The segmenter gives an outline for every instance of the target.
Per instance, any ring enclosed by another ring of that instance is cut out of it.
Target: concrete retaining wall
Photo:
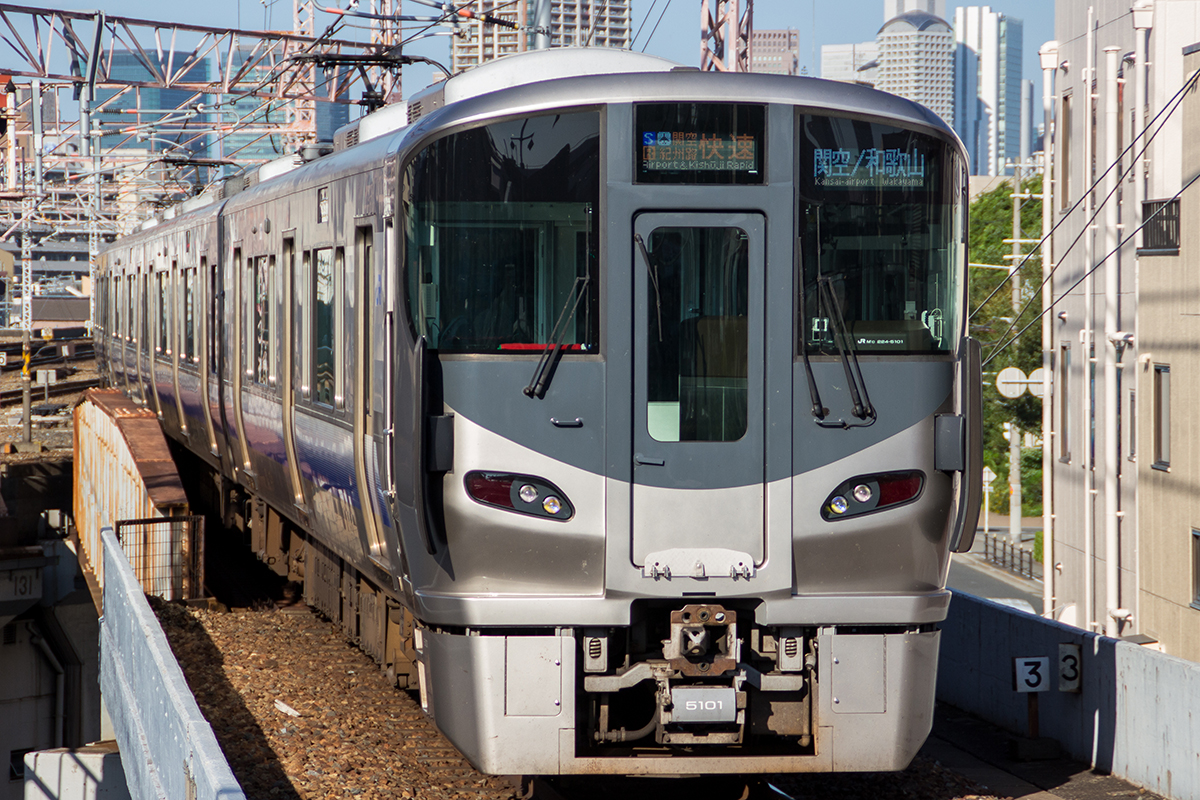
[[[1027,698],[1013,689],[1013,658],[1049,656],[1051,668],[1051,690],[1039,695],[1040,735],[1054,739],[1073,757],[1171,798],[1183,800],[1200,797],[1200,665],[1126,642],[1104,637],[955,591],[942,632],[937,698],[1014,732],[1027,731]],[[1079,694],[1057,692],[1059,643],[1078,643],[1082,652],[1082,690]]]
[[[102,533],[105,574],[104,615],[101,620],[101,689],[113,724],[130,793],[133,800],[178,800],[189,797],[198,800],[244,800],[244,795],[225,759],[209,723],[203,718],[165,637],[111,529]]]

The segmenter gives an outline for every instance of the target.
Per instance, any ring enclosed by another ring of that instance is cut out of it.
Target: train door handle
[[[634,454],[634,462],[639,465],[654,466],[665,466],[665,460],[662,458],[658,458],[644,455],[640,453]]]

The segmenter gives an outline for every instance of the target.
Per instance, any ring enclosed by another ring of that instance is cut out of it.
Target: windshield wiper
[[[657,266],[651,259],[643,239],[641,235],[635,233],[634,240],[645,262],[655,292],[656,300],[656,310],[658,326],[658,337],[660,342],[663,341],[661,309],[662,305],[657,270]]]
[[[568,325],[584,295],[590,276],[584,275],[576,278],[555,323],[547,344],[542,352],[530,382],[522,391],[528,397],[544,398],[562,351],[562,341],[566,334]]]
[[[843,421],[829,422],[824,419],[824,414],[817,414],[819,403],[815,389],[815,380],[809,384],[814,396],[814,413],[820,426],[847,428],[869,426],[875,422],[876,412],[870,400],[866,385],[857,358],[854,342],[847,328],[840,304],[834,292],[831,279],[827,277],[819,277],[817,283],[820,306],[833,325],[834,341],[844,368],[852,403],[852,414],[864,422],[856,423]]]

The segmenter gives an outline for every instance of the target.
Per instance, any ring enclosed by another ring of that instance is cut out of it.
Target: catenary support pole
[[[1054,393],[1061,390],[1052,385],[1054,344],[1052,315],[1044,312],[1041,319],[1043,350],[1042,354],[1043,490],[1043,616],[1053,617],[1056,603],[1056,579],[1054,547],[1053,472],[1054,464],[1054,451],[1057,441],[1054,425]],[[1055,140],[1054,113],[1054,77],[1058,64],[1057,41],[1048,41],[1039,50],[1043,75],[1043,161],[1041,255],[1042,277],[1042,308],[1049,309],[1053,300],[1052,274],[1053,264],[1052,240],[1046,238],[1053,227],[1055,192],[1053,152]]]
[[[1096,99],[1093,84],[1096,71],[1094,59],[1095,9],[1089,5],[1086,44],[1086,67],[1083,72],[1081,96],[1086,100],[1082,109],[1084,154],[1080,186],[1084,194],[1082,219],[1087,228],[1083,235],[1085,277],[1083,285],[1084,316],[1081,329],[1081,363],[1083,370],[1080,395],[1082,405],[1080,447],[1083,470],[1083,570],[1084,586],[1082,627],[1094,631],[1096,624],[1094,585],[1095,567],[1093,553],[1094,549],[1095,477],[1092,447],[1094,425],[1092,393],[1092,377],[1095,367],[1094,342],[1094,227],[1091,223],[1094,193],[1090,188],[1094,178],[1092,138],[1091,134]]]
[[[1105,239],[1104,253],[1109,255],[1105,264],[1104,411],[1104,525],[1105,557],[1105,634],[1114,637],[1119,636],[1122,623],[1119,583],[1119,479],[1120,443],[1118,439],[1118,416],[1121,401],[1118,380],[1119,321],[1118,316],[1120,253],[1118,249],[1119,233],[1119,208],[1116,192],[1119,170],[1110,169],[1105,182],[1106,205],[1104,217]],[[1105,165],[1115,164],[1118,154],[1118,70],[1120,59],[1120,47],[1105,47]]]

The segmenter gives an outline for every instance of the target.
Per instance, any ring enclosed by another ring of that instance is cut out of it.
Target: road
[[[955,554],[952,558],[947,584],[949,588],[993,600],[1022,600],[1029,603],[1035,613],[1042,613],[1042,588],[1040,582],[1031,581],[990,565],[974,554]]]

